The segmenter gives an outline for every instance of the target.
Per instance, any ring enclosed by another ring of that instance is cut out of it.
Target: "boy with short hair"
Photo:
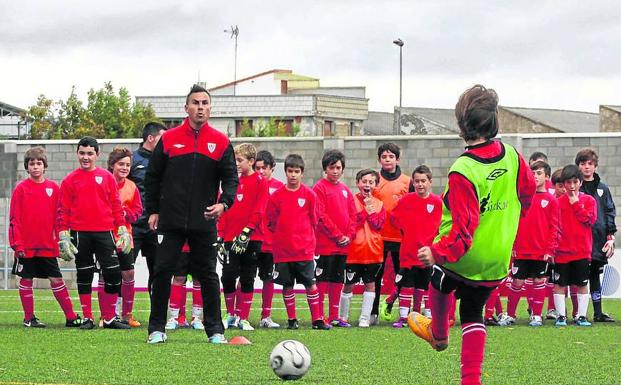
[[[239,183],[235,197],[235,205],[221,216],[217,224],[220,244],[223,240],[227,252],[224,260],[221,279],[227,312],[226,327],[237,327],[246,331],[255,330],[248,321],[254,290],[254,281],[257,271],[257,254],[260,250],[263,237],[260,226],[264,214],[268,196],[268,183],[260,174],[255,172],[253,168],[256,157],[256,148],[251,143],[242,143],[234,147],[235,159],[239,176]],[[239,278],[239,290],[237,290],[237,282]]]
[[[371,169],[365,169],[358,172],[356,176],[356,184],[359,190],[354,199],[356,210],[356,234],[352,241],[347,258],[345,281],[339,304],[339,319],[348,322],[350,305],[353,294],[353,286],[361,280],[365,286],[363,296],[362,307],[359,319],[358,326],[365,328],[370,326],[370,317],[375,294],[375,280],[382,263],[384,246],[380,231],[386,219],[386,212],[381,201],[373,196],[373,191],[376,187],[380,177],[378,172]]]
[[[554,261],[549,262],[548,275],[546,282],[546,292],[548,308],[546,315],[546,319],[551,320],[556,320],[559,316],[554,304]],[[550,179],[553,187],[553,196],[558,200],[561,196],[565,194],[565,189],[561,180],[562,167],[553,172]],[[575,315],[577,308],[577,293],[574,291],[570,291],[573,308],[573,314]]]
[[[427,166],[421,165],[416,168],[412,174],[412,179],[416,192],[406,194],[399,202],[391,213],[391,220],[394,226],[399,229],[403,237],[400,249],[400,268],[395,280],[401,289],[399,295],[399,320],[392,325],[396,328],[401,328],[407,325],[407,317],[410,311],[412,297],[414,298],[413,311],[420,313],[423,294],[428,290],[431,268],[425,266],[417,257],[418,250],[425,245],[431,244],[438,231],[442,213],[442,199],[437,195],[431,193],[432,181],[432,172]]]
[[[288,318],[288,329],[299,329],[299,324],[296,315],[294,285],[299,283],[305,286],[308,303],[310,309],[313,329],[324,330],[332,329],[330,325],[325,324],[319,304],[319,295],[314,276],[314,253],[316,245],[315,230],[318,220],[316,193],[301,182],[305,165],[301,156],[297,154],[291,154],[286,157],[284,165],[287,181],[285,186],[277,190],[270,196],[266,211],[268,227],[273,232],[273,253],[275,265],[274,282],[283,286],[283,296]]]
[[[104,320],[104,328],[117,329],[127,329],[131,327],[116,319],[115,306],[121,287],[121,273],[116,248],[121,249],[125,253],[131,253],[131,236],[126,226],[116,182],[111,173],[96,166],[100,146],[95,138],[86,136],[79,140],[77,147],[77,154],[80,166],[64,178],[60,187],[60,198],[56,228],[59,235],[60,256],[67,261],[75,258],[78,291],[84,315],[80,329],[91,329],[95,328],[91,304],[92,282],[96,267],[93,255],[98,263],[104,280],[104,290],[98,292],[100,309]],[[114,243],[114,232],[119,240]]]
[[[274,261],[272,251],[272,232],[268,229],[266,216],[263,216],[261,224],[261,229],[263,233],[263,240],[260,252],[257,259],[258,269],[258,275],[263,284],[262,289],[262,307],[260,327],[269,328],[278,328],[281,326],[271,319],[271,309],[273,300],[274,290],[273,271],[274,273]],[[263,176],[268,182],[268,192],[270,196],[285,184],[273,177],[273,171],[276,164],[274,157],[269,151],[262,150],[257,153],[257,157],[254,166],[255,171]]]
[[[47,327],[34,315],[33,278],[48,278],[54,295],[66,317],[65,327],[78,327],[81,323],[80,317],[74,312],[71,300],[56,259],[60,255],[54,229],[55,216],[59,198],[59,187],[55,182],[46,179],[44,175],[48,165],[47,158],[44,148],[37,146],[27,150],[24,156],[24,167],[28,174],[28,178],[20,182],[15,188],[11,197],[10,207],[9,242],[11,247],[14,251],[15,260],[12,273],[20,276],[19,287],[19,294],[24,312],[23,326],[27,327],[40,328]]]
[[[550,168],[548,164],[542,161],[535,161],[529,166],[533,173],[537,188],[530,207],[525,216],[521,217],[516,238],[513,247],[512,280],[508,297],[507,314],[499,320],[499,326],[509,326],[515,323],[517,306],[521,297],[522,286],[527,278],[533,279],[533,291],[532,313],[529,325],[535,327],[543,325],[542,318],[542,310],[546,292],[545,279],[547,275],[548,265],[553,259],[558,245],[559,229],[559,211],[557,199],[546,190],[546,182],[550,175]]]
[[[318,223],[316,234],[316,245],[315,254],[319,256],[316,262],[315,275],[320,295],[319,299],[320,307],[323,311],[324,305],[323,300],[326,293],[328,294],[329,304],[328,322],[334,327],[350,327],[351,325],[338,317],[339,303],[344,280],[344,275],[347,257],[351,242],[356,233],[356,209],[353,196],[348,186],[340,182],[345,166],[345,156],[340,150],[327,150],[322,157],[322,167],[326,176],[316,183],[312,190],[317,194],[319,210]]]
[[[380,175],[380,181],[377,188],[374,192],[374,196],[382,200],[388,217],[396,206],[399,200],[409,192],[413,192],[410,177],[402,173],[401,169],[399,165],[401,150],[399,146],[394,143],[384,143],[378,147],[377,153],[379,162],[381,166]],[[399,270],[399,253],[401,241],[401,235],[398,229],[394,227],[389,220],[384,225],[381,231],[384,242],[384,253],[382,266],[376,277],[375,285],[376,293],[372,311],[371,324],[378,323],[377,316],[379,312],[379,308],[382,280],[388,254],[390,254],[394,272],[396,275]],[[382,312],[388,315],[392,310],[393,305],[398,296],[398,285],[382,304]]]
[[[571,285],[577,288],[578,309],[575,323],[579,326],[591,326],[586,317],[589,300],[588,288],[589,274],[589,267],[593,241],[592,228],[597,219],[597,204],[594,198],[579,191],[582,183],[582,174],[577,166],[573,165],[564,166],[561,177],[567,193],[559,199],[561,235],[555,259],[555,292],[554,296],[556,308],[560,314],[556,322],[556,326],[566,326],[565,296],[566,288]]]
[[[597,220],[592,228],[593,238],[593,245],[589,279],[589,285],[594,311],[593,321],[598,322],[614,322],[613,318],[603,312],[602,307],[601,282],[600,277],[608,260],[614,255],[616,226],[615,222],[616,210],[609,187],[603,182],[597,172],[598,162],[598,155],[593,149],[587,148],[578,152],[575,159],[575,163],[579,168],[583,175],[584,180],[580,191],[592,196],[596,200],[598,213]]]

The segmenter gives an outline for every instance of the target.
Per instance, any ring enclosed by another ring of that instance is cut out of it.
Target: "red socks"
[[[340,301],[340,297],[343,286],[343,283],[335,283],[331,282],[328,286],[329,290],[328,292],[329,300],[329,320],[330,322],[334,320],[338,319],[338,313]]]
[[[233,315],[235,314],[236,291],[228,293],[224,293],[225,304],[226,308],[228,314]]]
[[[51,288],[56,299],[64,313],[67,320],[73,320],[77,318],[77,316],[73,310],[72,302],[65,284],[63,280],[59,283],[51,283]]]
[[[427,291],[422,289],[416,289],[414,290],[413,303],[413,311],[420,313],[424,297],[428,297],[426,294]]]
[[[287,313],[288,319],[297,319],[296,312],[295,295],[293,289],[284,289],[283,287],[283,298],[285,306]]]
[[[492,291],[485,305],[485,313],[484,318],[489,318],[493,316],[500,293],[500,286],[499,286]],[[496,314],[500,314],[498,311]],[[502,308],[501,311],[502,313]]]
[[[480,323],[467,323],[462,326],[462,339],[461,362],[461,385],[481,385],[481,374],[484,355],[486,336],[486,330],[484,325]]]
[[[201,286],[200,282],[196,281],[193,281],[192,294],[193,307],[198,307],[203,308],[203,302],[201,290]]]
[[[86,318],[93,320],[92,305],[92,293],[89,293],[85,294],[79,294],[79,298],[83,315],[85,319]]]
[[[414,291],[414,288],[408,287],[402,287],[399,294],[399,314],[400,318],[406,318],[409,312],[411,304]]]
[[[554,297],[554,284],[548,281],[547,283],[546,281],[546,292],[548,303],[548,311],[555,310]]]
[[[261,319],[263,319],[271,316],[271,309],[273,300],[274,290],[274,285],[273,281],[263,281],[262,296],[262,308]]]
[[[118,293],[106,293],[105,290],[99,290],[98,293],[100,311],[102,316],[105,321],[109,321],[115,318],[116,314],[115,310],[117,298],[118,298]]]
[[[317,289],[308,289],[307,287],[306,291],[307,297],[307,301],[310,309],[311,317],[311,321],[322,320],[324,316],[319,298],[319,293]]]
[[[186,291],[185,285],[172,284],[171,287],[169,302],[169,306],[171,310],[171,316],[177,318],[179,314],[179,310],[182,308],[185,303]]]
[[[432,327],[432,333],[436,339],[444,339],[448,338],[449,320],[449,310],[450,312],[453,294],[443,294],[432,286],[429,287],[429,299],[433,310]]]
[[[318,299],[320,306],[321,317],[319,318],[324,318],[324,303],[325,295],[330,293],[329,292],[329,282],[317,282],[316,287],[317,285],[318,295]]]
[[[249,316],[253,298],[253,292],[246,293],[240,291],[238,299],[237,304],[239,308],[239,312],[238,314],[241,320],[247,320]]]
[[[121,287],[122,305],[122,316],[125,316],[132,312],[133,308],[135,293],[135,282],[133,279],[129,281],[122,281]]]
[[[513,284],[509,288],[508,299],[507,310],[507,314],[511,317],[516,317],[516,311],[519,301],[521,297],[521,292],[523,289],[523,287],[518,287]]]
[[[545,282],[534,282],[532,291],[533,295],[532,310],[534,315],[542,316],[543,306],[546,294],[546,286]]]
[[[29,279],[20,279],[19,286],[19,294],[23,309],[24,313],[24,319],[29,320],[33,317],[34,313],[34,309],[33,286],[33,281]]]

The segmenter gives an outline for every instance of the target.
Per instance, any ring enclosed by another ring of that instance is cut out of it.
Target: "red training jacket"
[[[221,216],[217,223],[218,234],[227,242],[233,241],[234,238],[239,235],[246,226],[254,231],[251,234],[250,239],[254,241],[262,241],[263,237],[261,229],[261,220],[264,215],[268,197],[268,183],[266,179],[262,177],[260,173],[255,172],[247,176],[239,176],[239,184],[234,198],[235,204]]]
[[[317,230],[316,235],[316,255],[347,255],[351,244],[341,247],[337,243],[343,236],[347,236],[352,241],[356,234],[356,210],[353,195],[347,185],[341,182],[333,184],[324,178],[318,181],[313,188],[318,198],[319,213]]]
[[[587,194],[580,193],[578,202],[571,204],[567,195],[563,195],[558,199],[560,208],[560,224],[561,234],[559,244],[556,255],[555,263],[566,263],[577,260],[586,259],[591,260],[592,244],[592,227],[595,223],[597,219],[597,204],[594,198]]]
[[[272,240],[273,236],[272,232],[268,229],[267,222],[267,218],[265,214],[264,215],[261,222],[261,230],[263,234],[262,251],[268,253],[272,253]],[[272,178],[268,180],[268,191],[269,195],[267,200],[269,200],[269,196],[270,196],[278,189],[285,185],[277,179],[272,177]]]
[[[543,256],[546,254],[554,256],[558,245],[559,231],[559,205],[557,200],[553,195],[547,192],[536,192],[531,205],[525,216],[520,219],[519,227],[513,248],[516,254],[515,259],[526,260],[536,260],[543,261]]]

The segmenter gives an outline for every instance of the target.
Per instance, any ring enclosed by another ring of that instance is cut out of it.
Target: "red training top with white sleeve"
[[[532,203],[525,216],[521,217],[513,249],[516,254],[515,259],[526,260],[536,260],[543,261],[544,254],[554,256],[558,245],[559,231],[559,205],[557,199],[546,190],[545,192],[536,192],[533,198]]]
[[[419,267],[424,267],[423,263],[418,259],[418,251],[421,247],[431,245],[436,235],[437,235],[442,215],[442,201],[440,196],[431,193],[427,198],[422,198],[416,193],[409,193],[400,199],[397,205],[389,215],[394,226],[401,231],[403,235],[400,247],[400,267],[404,268]]]
[[[16,186],[11,197],[10,207],[9,244],[15,252],[24,252],[26,258],[39,257],[58,257],[59,253],[58,242],[55,231],[55,225],[56,211],[60,194],[58,185],[50,180],[45,180],[41,183],[37,183],[30,179],[26,179]]]
[[[125,224],[125,220],[115,178],[111,173],[106,170],[96,167],[93,171],[88,171],[81,169],[76,169],[64,178],[60,187],[60,200],[58,209],[57,224],[56,230],[60,232],[66,230],[98,232],[111,231]]]
[[[319,210],[318,224],[316,235],[316,255],[347,255],[351,243],[343,247],[336,244],[343,236],[347,236],[351,240],[355,237],[356,231],[356,210],[353,195],[347,185],[341,182],[334,184],[324,178],[319,180],[312,189],[317,195]]]
[[[263,240],[261,249],[263,252],[270,253],[272,252],[272,239],[273,235],[271,231],[267,228],[267,218],[265,214],[264,215],[261,222],[261,230],[263,234]],[[268,192],[270,197],[277,189],[285,185],[283,183],[275,178],[268,179]]]
[[[567,195],[563,195],[558,199],[560,210],[560,224],[561,234],[556,254],[555,263],[566,263],[577,260],[584,259],[591,260],[592,244],[592,227],[595,223],[597,219],[597,204],[594,198],[587,194],[579,193],[578,202],[571,204]]]
[[[456,262],[471,248],[474,232],[479,224],[480,212],[479,201],[472,183],[459,173],[451,173],[448,178],[449,194],[443,197],[451,211],[453,223],[449,234],[430,247],[437,264],[442,264]],[[536,189],[533,173],[522,156],[519,153],[519,168],[517,185],[518,198],[521,204],[521,215],[524,216],[531,204],[532,197]],[[466,153],[470,153],[480,158],[487,159],[494,158],[501,155],[503,148],[502,143],[494,139],[480,144],[467,147]]]
[[[313,261],[316,243],[315,230],[318,221],[317,216],[317,198],[315,192],[302,183],[300,188],[295,191],[288,190],[286,186],[281,187],[272,194],[268,202],[266,213],[268,221],[268,227],[273,233],[273,240],[272,251],[275,263],[288,262]]]
[[[260,173],[255,172],[250,175],[244,176],[239,176],[239,183],[235,197],[235,204],[221,216],[217,223],[218,235],[223,238],[225,242],[230,242],[241,233],[244,228],[247,227],[253,230],[250,237],[251,241],[262,241],[263,237],[260,224],[265,212],[268,196],[268,184],[266,179],[262,177]]]

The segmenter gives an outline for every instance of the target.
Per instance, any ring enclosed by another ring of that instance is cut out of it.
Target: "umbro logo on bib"
[[[103,178],[100,176],[95,176],[95,180],[97,184],[101,184],[103,182]]]
[[[47,197],[51,197],[53,193],[53,189],[51,188],[46,188],[45,190],[47,195],[49,196]]]
[[[303,198],[299,198],[298,200],[298,204],[300,207],[304,207],[306,200]]]
[[[427,204],[426,206],[428,213],[432,213],[434,209],[434,205],[432,204]]]
[[[208,150],[213,153],[214,152],[216,148],[216,144],[214,143],[208,143],[207,146]]]

